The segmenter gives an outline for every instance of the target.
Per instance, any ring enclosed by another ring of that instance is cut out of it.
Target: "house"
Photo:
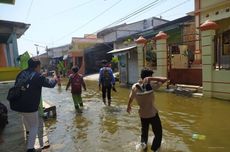
[[[201,57],[200,52],[196,50],[195,46],[199,39],[197,39],[197,35],[195,25],[195,20],[193,14],[187,14],[189,15],[174,20],[159,26],[155,27],[152,32],[155,35],[161,31],[167,34],[167,40],[163,46],[162,46],[166,52],[162,57],[163,50],[160,51],[156,49],[157,47],[156,38],[153,42],[153,49],[156,54],[157,62],[162,61],[162,63],[156,65],[155,71],[159,76],[166,75],[172,84],[178,84],[197,85],[202,86],[202,74]],[[158,69],[162,69],[163,64],[167,67],[165,67],[167,74],[163,73],[158,73]],[[147,30],[145,33],[141,33],[144,37],[149,38],[149,33]]]
[[[127,24],[126,23],[116,26],[105,29],[97,33],[97,37],[100,38],[102,38],[104,42],[114,42],[118,39],[124,37],[137,33],[138,33],[145,30],[150,29],[154,27],[165,23],[169,21],[159,18],[155,17],[151,17],[153,18],[150,18],[139,21],[133,23]],[[115,49],[119,49],[115,46],[114,47]]]
[[[188,62],[188,50],[194,54],[195,54],[195,49],[196,37],[194,15],[189,15],[182,17],[154,27],[119,39],[115,42],[115,46],[122,49],[110,52],[120,57],[120,73],[121,81],[124,82],[131,83],[136,82],[139,77],[140,69],[144,67],[148,67],[153,69],[156,76],[163,76],[168,77],[173,84],[179,83],[186,84],[191,84],[202,85],[202,79],[201,60],[197,57],[193,57],[195,58],[192,64]],[[157,44],[158,39],[155,39],[155,35],[157,35],[160,31],[164,31],[167,35],[167,41]],[[134,40],[141,36],[147,39],[145,44],[141,50],[137,50],[137,45]],[[151,61],[151,64],[147,63]],[[188,75],[184,75],[185,72]],[[139,65],[140,67],[136,66]]]
[[[69,45],[71,44],[67,44],[66,45],[50,48],[48,48],[46,49],[48,57],[53,59],[57,58],[61,58],[62,57],[63,59],[64,55],[68,54],[68,50],[69,51],[71,46]]]
[[[16,76],[20,71],[20,69],[18,67],[19,63],[17,59],[19,55],[18,51],[17,40],[17,39],[21,37],[24,33],[30,26],[30,24],[28,24],[17,22],[10,21],[0,20],[0,74],[0,81],[8,80],[12,80],[16,78]]]
[[[200,54],[195,51],[195,45],[198,40],[196,39],[195,22],[193,13],[188,15],[171,21],[148,30],[139,33],[135,36],[141,36],[145,37],[148,41],[146,48],[146,53],[152,52],[154,58],[153,63],[151,68],[155,71],[155,75],[168,77],[168,78],[172,84],[183,84],[202,85],[202,78],[201,61]],[[156,49],[160,46],[157,43],[158,40],[154,37],[161,31],[165,31],[162,33],[165,33],[167,38],[165,42],[159,43],[162,48]],[[188,58],[191,57],[192,59]]]
[[[41,67],[45,69],[47,69],[49,67],[50,59],[48,56],[48,55],[47,51],[46,53],[41,54],[37,57],[40,61],[41,63]]]
[[[204,96],[225,99],[230,100],[230,29],[229,25],[230,21],[230,0],[214,0],[210,1],[202,0],[195,0],[195,4],[196,26],[200,35],[201,43],[196,45],[199,47],[202,54],[202,66],[203,92]]]
[[[114,50],[110,51],[109,54],[113,54],[113,55],[118,57],[119,59],[119,65],[120,81],[121,85],[132,84],[138,80],[140,71],[143,66],[142,64],[143,52],[141,47],[137,47],[137,45],[133,40],[133,35],[152,28],[165,23],[169,21],[159,18],[153,17],[151,18],[140,21],[128,24],[123,24],[113,27],[104,30],[98,33],[97,36],[102,38],[106,42],[113,42],[113,46]]]
[[[53,70],[54,70],[57,65],[60,62],[58,61],[62,61],[65,60],[65,66],[67,66],[66,59],[68,58],[68,53],[71,48],[71,45],[70,44],[66,44],[66,45],[51,48],[47,48],[46,50],[48,58],[49,58],[49,66],[50,66],[52,67],[48,67]],[[46,54],[45,54],[40,58],[45,58],[43,57],[47,55]]]
[[[143,55],[142,48],[141,46],[137,48],[137,46],[134,42],[133,44],[121,49],[115,49],[109,52],[108,53],[118,57],[119,61],[118,68],[119,68],[119,72],[120,80],[119,80],[121,85],[133,84],[134,83],[138,81],[140,71],[143,66],[141,63],[143,61]],[[140,62],[140,63],[139,65],[138,62]]]
[[[85,69],[85,58],[84,53],[85,55],[85,49],[88,48],[89,48],[99,43],[103,43],[103,40],[96,37],[98,36],[95,35],[86,35],[83,37],[73,37],[72,40],[71,47],[72,45],[71,51],[70,49],[69,54],[71,58],[73,65],[74,66],[78,66],[79,68],[79,73],[83,74],[84,75],[86,70]]]

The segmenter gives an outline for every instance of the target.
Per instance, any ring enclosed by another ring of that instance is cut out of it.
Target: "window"
[[[180,54],[180,49],[178,45],[171,45],[170,48],[171,54]]]
[[[228,31],[223,33],[223,50],[222,55],[230,55],[230,30]]]
[[[229,30],[225,32],[220,34],[215,37],[215,53],[214,51],[215,59],[215,69],[217,69],[222,70],[220,69],[230,70],[230,30]]]

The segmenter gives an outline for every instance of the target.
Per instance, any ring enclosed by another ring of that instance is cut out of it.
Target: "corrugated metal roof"
[[[128,47],[120,49],[115,49],[107,53],[110,54],[116,54],[126,52],[132,50],[132,49],[138,47],[136,46],[130,46],[132,47]]]

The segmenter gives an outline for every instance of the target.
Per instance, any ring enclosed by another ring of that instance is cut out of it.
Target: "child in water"
[[[57,75],[57,83],[60,88],[61,86],[61,79],[60,75]]]
[[[57,83],[60,88],[61,86],[61,76],[59,72],[57,71],[56,70],[53,74],[54,77],[55,75],[57,79]]]
[[[154,104],[155,101],[154,90],[158,88],[164,83],[168,80],[165,78],[160,78],[152,77],[153,71],[148,69],[142,69],[141,74],[141,80],[133,85],[129,97],[129,101],[127,107],[127,112],[130,113],[131,111],[131,104],[135,98],[139,107],[139,114],[141,121],[141,142],[145,151],[147,151],[148,134],[149,126],[150,124],[152,127],[152,129],[155,136],[152,143],[151,150],[155,152],[160,148],[162,139],[162,127],[160,118],[158,114],[158,110],[156,108]]]
[[[75,109],[80,113],[82,113],[81,109],[79,108],[84,106],[83,105],[81,94],[82,92],[82,86],[86,92],[86,85],[85,83],[82,75],[78,73],[79,69],[76,65],[75,67],[72,68],[73,73],[74,74],[70,75],[70,78],[66,87],[66,92],[71,84],[71,90],[72,96],[74,103]]]

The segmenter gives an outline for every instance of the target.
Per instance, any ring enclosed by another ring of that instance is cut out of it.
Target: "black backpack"
[[[102,82],[103,86],[107,86],[107,87],[111,85],[112,78],[110,73],[109,72],[110,69],[106,67],[104,69],[103,67],[102,76]]]
[[[8,124],[8,114],[7,116],[8,111],[6,106],[4,104],[0,103],[0,130],[3,130],[6,124]]]

